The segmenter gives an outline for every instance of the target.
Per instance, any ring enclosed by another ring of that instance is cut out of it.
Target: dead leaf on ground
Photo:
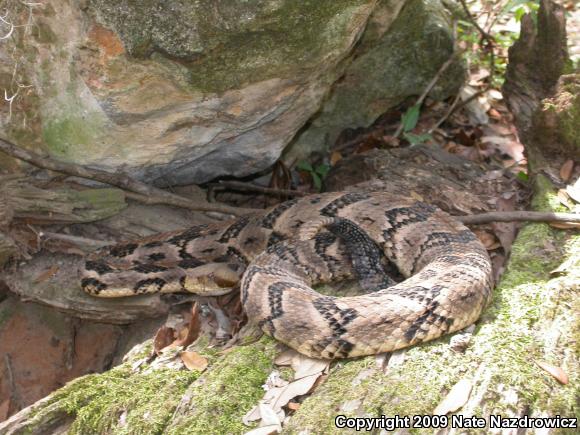
[[[488,115],[493,119],[497,120],[501,120],[502,118],[502,116],[496,109],[492,108],[488,111]]]
[[[485,247],[488,251],[498,249],[496,248],[502,247],[500,243],[497,239],[495,235],[488,231],[482,230],[474,230],[474,232],[480,241]]]
[[[294,381],[283,387],[274,388],[266,392],[263,401],[268,404],[276,411],[281,410],[288,402],[296,397],[309,393],[314,385],[320,374],[314,374]]]
[[[437,406],[433,412],[433,415],[445,415],[458,410],[466,404],[469,398],[474,383],[468,379],[462,379],[454,385],[444,399]]]
[[[275,370],[270,373],[270,374],[266,380],[264,385],[263,388],[267,391],[270,389],[277,387],[281,387],[287,385],[289,382],[282,378],[280,372],[276,370]]]
[[[511,247],[516,236],[517,231],[516,228],[516,224],[512,222],[495,222],[491,224],[496,236],[499,240],[502,247],[508,256],[511,251]]]
[[[295,372],[294,379],[296,380],[313,375],[320,375],[326,372],[330,365],[330,361],[310,358],[301,354],[297,353],[297,355],[293,358],[291,366]]]
[[[565,206],[569,209],[573,208],[574,204],[571,199],[569,195],[565,189],[559,189],[557,193],[557,197],[561,205]]]
[[[330,165],[333,166],[339,161],[343,158],[340,152],[336,151],[333,151],[330,156]]]
[[[301,405],[300,403],[291,401],[288,404],[288,408],[291,410],[295,411],[299,409]]]
[[[185,366],[190,370],[196,370],[202,372],[207,368],[208,364],[208,360],[204,357],[193,351],[185,351],[181,352],[180,356]]]
[[[59,266],[55,265],[53,265],[48,269],[40,274],[34,279],[34,283],[38,284],[46,281],[55,276],[56,274],[59,270]]]
[[[389,147],[393,147],[395,148],[400,146],[401,144],[401,142],[399,138],[392,136],[388,135],[384,135],[382,139],[386,146],[387,145]]]
[[[294,381],[285,386],[273,388],[269,389],[261,400],[259,405],[256,406],[245,415],[242,420],[247,426],[251,421],[256,421],[262,418],[260,405],[266,405],[272,409],[277,413],[292,400],[297,397],[307,394],[311,391],[321,374],[315,374]]]
[[[580,228],[580,222],[551,222],[548,224],[554,228],[561,229],[576,229]]]
[[[163,325],[158,330],[154,338],[153,343],[153,349],[156,355],[160,355],[161,351],[173,343],[175,339],[175,331],[173,328]]]
[[[292,349],[286,349],[275,358],[274,363],[279,366],[291,366],[295,373],[293,378],[296,380],[308,376],[316,374],[320,375],[328,371],[330,360],[313,359],[301,354]]]
[[[507,256],[511,251],[511,247],[516,236],[517,230],[516,222],[495,222],[491,224],[491,226],[495,233],[495,235],[500,242]],[[514,211],[517,200],[516,195],[512,194],[506,196],[505,194],[497,198],[496,203],[496,207],[497,211],[505,212]]]
[[[187,327],[182,328],[179,333],[177,338],[173,344],[177,346],[181,346],[186,347],[193,343],[199,336],[201,328],[201,313],[199,305],[196,301],[192,306],[191,311],[191,318]]]
[[[580,203],[580,178],[578,178],[574,184],[571,184],[566,187],[566,191],[569,196],[577,203]]]
[[[556,366],[540,361],[534,361],[537,365],[548,373],[559,382],[564,385],[568,384],[569,380],[567,373],[560,367]]]
[[[568,159],[562,166],[560,169],[560,177],[562,181],[567,182],[571,177],[573,172],[574,166],[574,161],[570,159]]]
[[[292,349],[288,348],[287,348],[275,357],[274,362],[275,365],[282,366],[290,366],[292,363],[292,359],[294,358],[296,351]]]

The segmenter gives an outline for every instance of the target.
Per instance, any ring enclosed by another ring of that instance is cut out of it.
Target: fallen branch
[[[542,222],[555,222],[576,223],[580,223],[580,214],[566,213],[541,212],[529,211],[512,211],[510,212],[492,212],[466,216],[453,216],[458,220],[465,224],[471,225],[491,223],[494,222],[510,222],[519,221]]]
[[[213,186],[213,188],[220,188],[236,190],[256,192],[261,193],[275,195],[280,195],[296,197],[296,196],[300,197],[308,195],[307,193],[301,191],[258,186],[250,183],[246,183],[237,181],[227,181],[223,180]]]
[[[246,214],[256,211],[252,209],[233,207],[221,204],[195,203],[186,198],[140,182],[123,173],[113,173],[72,163],[60,162],[19,147],[9,141],[0,138],[0,151],[38,167],[69,175],[97,181],[117,187],[146,197],[146,201],[152,201],[158,204],[165,204],[197,211],[216,212],[237,216]]]
[[[78,246],[79,245],[85,246],[92,249],[96,248],[100,248],[106,246],[113,245],[117,242],[109,240],[110,241],[105,240],[103,241],[85,238],[83,237],[70,235],[66,234],[42,231],[38,234],[47,240],[60,240],[72,243]]]

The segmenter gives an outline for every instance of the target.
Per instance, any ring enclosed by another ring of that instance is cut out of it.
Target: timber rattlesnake
[[[104,248],[89,256],[81,273],[83,289],[91,295],[102,297],[130,296],[143,293],[188,291],[199,294],[214,295],[226,293],[241,280],[241,297],[248,318],[269,335],[309,356],[323,358],[344,358],[390,351],[432,339],[466,327],[477,319],[490,298],[492,287],[491,263],[487,252],[471,231],[436,207],[387,193],[344,193],[336,192],[309,196],[285,202],[259,214],[241,217],[229,222],[205,225]],[[321,295],[311,288],[314,284],[348,277],[358,273],[362,286],[375,291],[361,296],[339,298]],[[380,263],[385,260],[396,267],[406,280],[393,285],[381,270]]]

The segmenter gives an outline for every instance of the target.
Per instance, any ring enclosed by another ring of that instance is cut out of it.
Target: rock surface
[[[290,0],[253,0],[241,3],[209,0],[190,2],[99,0],[76,2],[50,0],[42,4],[8,1],[6,21],[0,28],[0,36],[10,35],[0,44],[0,86],[6,90],[9,101],[0,111],[0,134],[23,146],[45,149],[52,157],[111,170],[121,169],[157,185],[166,185],[204,182],[221,175],[244,176],[265,169],[275,161],[297,133],[320,108],[337,80],[347,71],[316,122],[315,134],[331,140],[343,126],[369,125],[379,113],[406,96],[419,93],[453,48],[447,14],[438,0],[326,0],[296,3]],[[436,94],[443,97],[454,89],[463,70],[458,65]],[[2,166],[15,165],[3,159]],[[300,141],[311,143],[306,134]]]

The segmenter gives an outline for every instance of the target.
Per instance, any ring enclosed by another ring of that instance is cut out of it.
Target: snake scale
[[[486,250],[471,231],[438,208],[412,199],[385,193],[338,192],[314,195],[288,201],[257,214],[240,217],[229,222],[195,226],[186,230],[162,234],[134,242],[127,242],[101,249],[88,257],[81,272],[81,285],[88,294],[100,297],[115,297],[160,292],[190,292],[207,295],[225,294],[239,283],[243,306],[248,318],[266,333],[308,356],[328,359],[352,357],[390,351],[426,341],[463,328],[476,321],[491,297],[492,285],[491,263]],[[311,287],[317,284],[348,278],[354,275],[370,293],[341,298],[319,294]],[[405,279],[400,283],[393,282],[385,271],[394,266]]]

